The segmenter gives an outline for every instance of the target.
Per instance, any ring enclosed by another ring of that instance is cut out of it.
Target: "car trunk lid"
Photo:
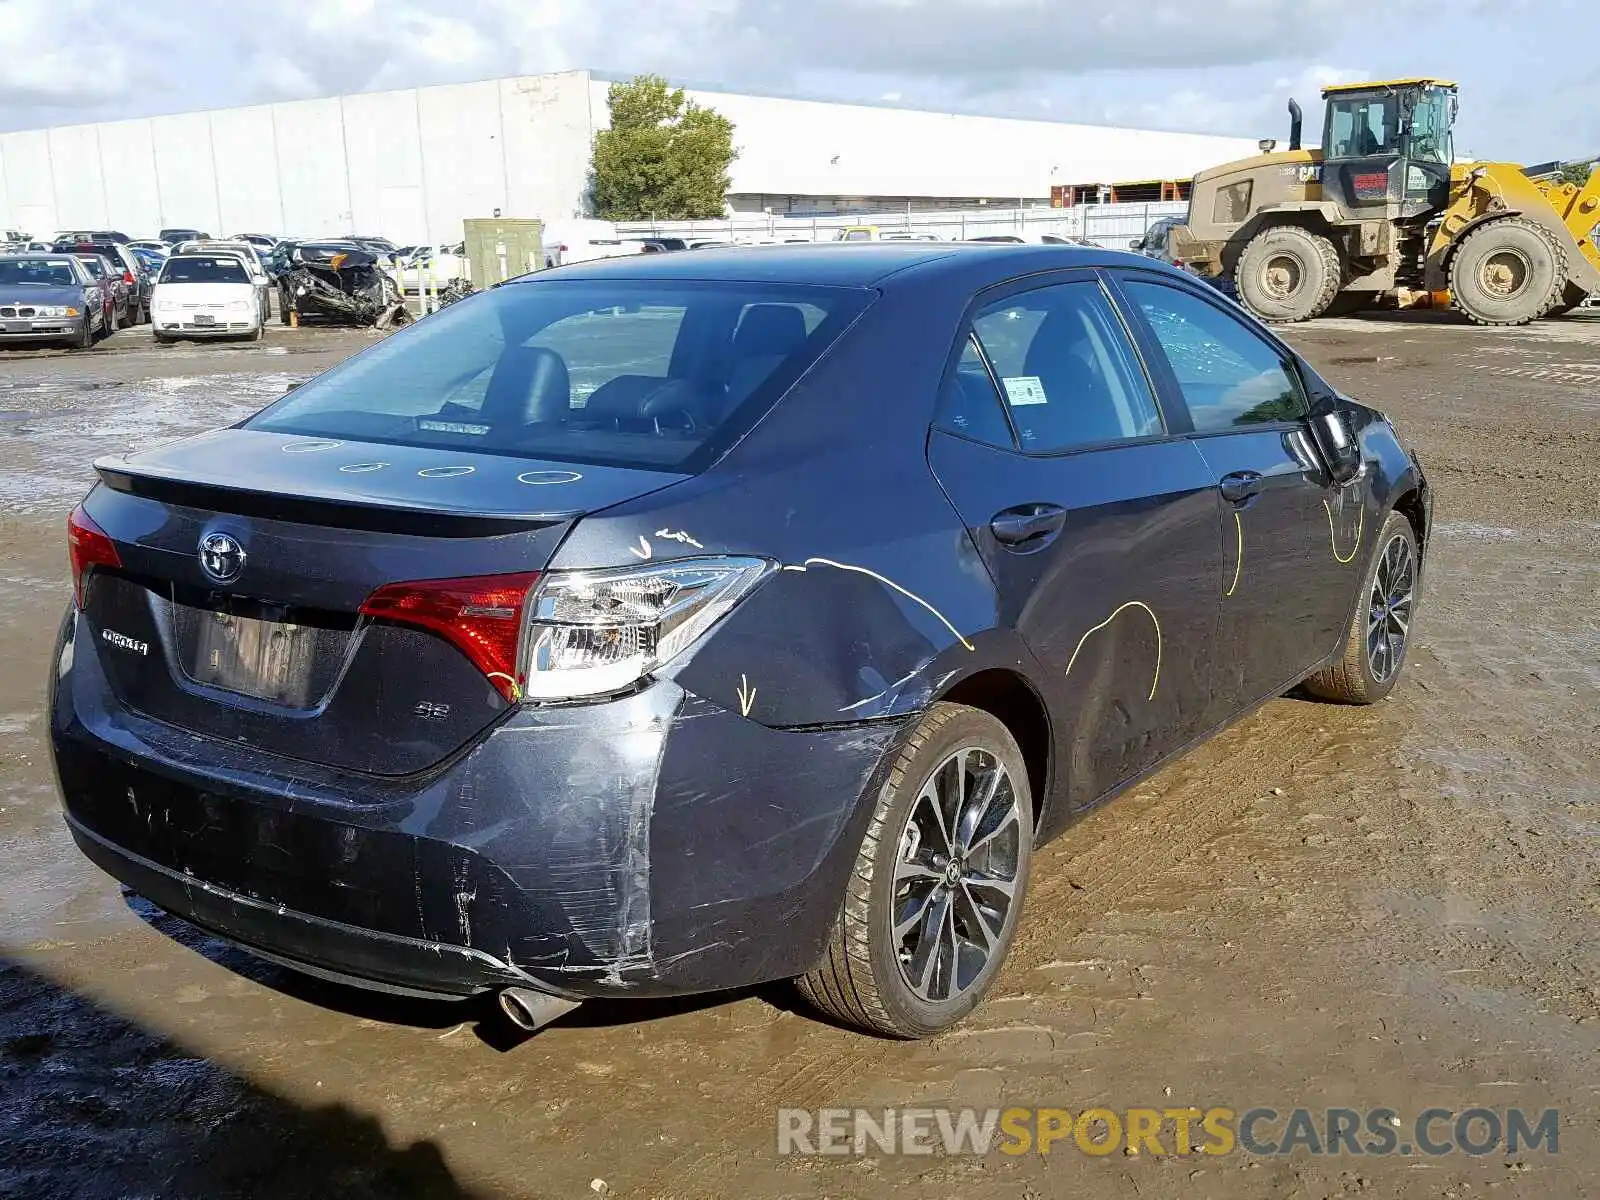
[[[404,774],[428,768],[457,750],[517,701],[503,667],[508,650],[514,662],[522,599],[579,516],[671,484],[681,475],[229,429],[97,466],[104,484],[87,499],[81,514],[109,539],[116,563],[89,574],[81,603],[111,689],[128,709],[199,734],[314,762],[382,774]]]

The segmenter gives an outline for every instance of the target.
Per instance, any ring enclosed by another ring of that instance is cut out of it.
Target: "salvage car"
[[[157,343],[168,343],[180,338],[199,339],[222,337],[262,339],[265,325],[264,294],[257,279],[236,251],[218,254],[180,253],[166,259],[153,293],[153,336]]]
[[[1272,333],[1188,274],[1124,253],[1079,248],[892,243],[642,255],[531,275],[466,298],[365,350],[232,428],[97,463],[99,479],[68,525],[74,587],[50,673],[50,739],[69,829],[86,856],[160,907],[274,961],[364,986],[439,997],[494,993],[515,1021],[536,1028],[587,998],[679,995],[787,978],[831,1017],[886,1036],[926,1037],[965,1017],[993,983],[1017,928],[1036,851],[1086,811],[1290,687],[1351,704],[1383,700],[1403,671],[1428,542],[1431,502],[1423,471],[1383,414],[1341,394]]]
[[[0,343],[52,341],[87,350],[100,334],[108,331],[104,294],[73,255],[0,254]]]
[[[76,253],[72,255],[101,291],[106,319],[106,333],[108,334],[133,323],[134,310],[132,306],[137,303],[134,289],[124,281],[123,272],[107,253]]]
[[[398,281],[380,267],[379,256],[351,242],[306,242],[293,244],[285,253],[277,275],[280,321],[289,325],[296,315],[312,315],[346,324],[384,328],[408,322],[410,318]]]
[[[169,246],[175,246],[186,241],[202,241],[211,239],[211,234],[193,228],[167,228],[159,230],[158,239]]]
[[[52,247],[56,253],[96,254],[105,259],[111,276],[120,276],[121,288],[118,293],[121,309],[119,320],[122,325],[144,324],[149,318],[149,303],[153,280],[143,257],[127,245],[115,243],[61,242]]]

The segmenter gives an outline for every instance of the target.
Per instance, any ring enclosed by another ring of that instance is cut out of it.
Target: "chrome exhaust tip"
[[[521,987],[508,987],[499,992],[497,997],[501,1010],[515,1026],[530,1033],[535,1032],[579,1006],[580,1002]]]

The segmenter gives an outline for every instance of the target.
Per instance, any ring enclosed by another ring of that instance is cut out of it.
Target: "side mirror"
[[[1311,432],[1328,466],[1331,479],[1338,487],[1347,484],[1359,476],[1362,466],[1362,452],[1346,413],[1338,408],[1326,407],[1316,412],[1311,419]]]
[[[1129,249],[1135,251],[1144,251],[1146,244],[1146,239],[1142,238],[1138,238],[1129,241]]]

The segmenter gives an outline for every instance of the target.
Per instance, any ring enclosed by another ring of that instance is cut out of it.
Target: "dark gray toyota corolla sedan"
[[[1016,931],[1034,850],[1094,805],[1287,688],[1357,704],[1384,698],[1404,664],[1431,516],[1428,484],[1384,416],[1338,393],[1272,334],[1193,277],[1139,257],[1072,247],[875,244],[712,251],[611,260],[543,273],[472,297],[393,335],[236,426],[98,466],[100,481],[69,521],[76,597],[63,625],[50,702],[55,760],[71,832],[90,859],[160,906],[270,959],[353,983],[424,996],[496,993],[512,1017],[533,1028],[589,996],[669,996],[789,977],[832,1016],[887,1035],[927,1036],[962,1018],[990,985]]]

